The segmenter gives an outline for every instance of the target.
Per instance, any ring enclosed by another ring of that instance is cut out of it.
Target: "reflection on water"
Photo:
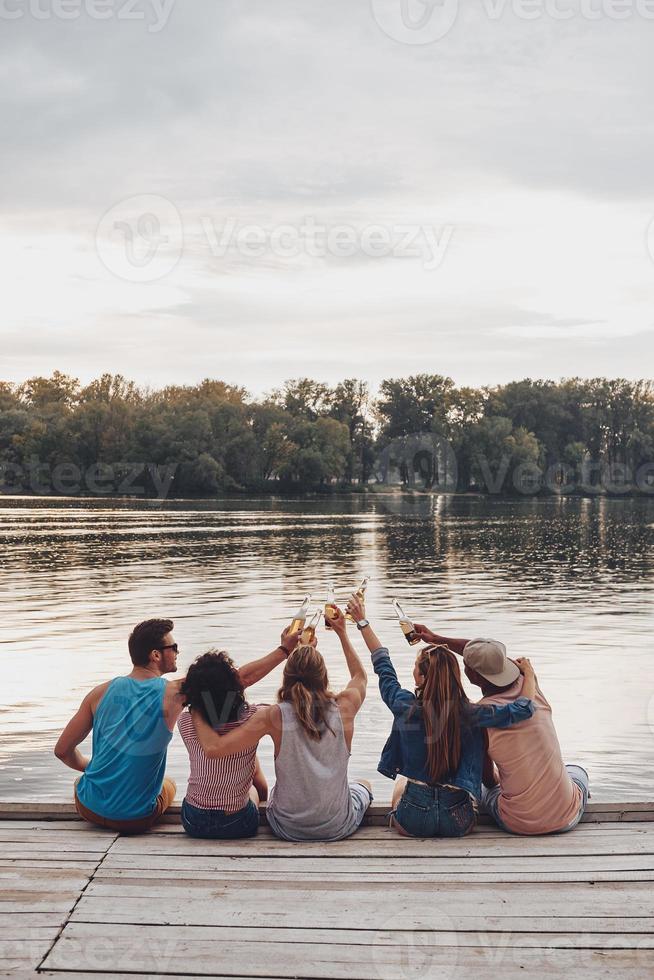
[[[157,614],[175,619],[182,669],[210,645],[228,649],[239,663],[273,649],[303,593],[311,590],[319,603],[331,578],[343,599],[366,572],[372,576],[367,610],[409,686],[413,655],[394,622],[390,601],[397,594],[411,615],[447,635],[493,635],[505,640],[512,655],[530,655],[552,706],[565,757],[589,768],[594,798],[654,799],[654,684],[651,679],[654,582],[654,501],[561,499],[505,501],[473,497],[385,497],[149,502],[0,499],[0,649],[3,658],[0,697],[0,798],[67,798],[74,776],[51,755],[55,737],[90,686],[130,669],[125,638],[135,622]],[[390,798],[390,782],[374,772],[392,719],[378,697],[374,676],[353,744],[352,775],[372,776],[379,799]],[[338,640],[322,631],[320,646],[328,661],[333,687],[344,682],[346,674]],[[186,752],[177,736],[170,750],[170,771],[183,788],[187,771]],[[272,700],[280,680],[279,670],[251,691],[253,701]],[[272,774],[271,746],[263,743],[260,754],[267,773]]]

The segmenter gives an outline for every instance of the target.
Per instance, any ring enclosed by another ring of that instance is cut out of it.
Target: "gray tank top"
[[[354,809],[348,779],[349,752],[346,745],[340,712],[336,703],[332,705],[327,716],[333,734],[326,728],[319,742],[312,740],[298,721],[292,704],[281,702],[279,706],[282,718],[281,750],[275,760],[276,783],[271,792],[267,810],[269,825],[278,836],[291,841],[319,840],[323,841],[338,840],[350,835],[356,830],[359,822]]]

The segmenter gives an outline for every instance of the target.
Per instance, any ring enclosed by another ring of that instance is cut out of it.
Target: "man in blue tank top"
[[[55,748],[55,755],[70,767],[84,773],[75,786],[75,801],[78,812],[85,819],[100,826],[126,833],[136,833],[149,830],[175,799],[176,784],[165,776],[167,750],[175,725],[183,706],[180,688],[182,681],[166,682],[164,675],[176,671],[178,648],[172,633],[174,623],[167,619],[151,619],[136,625],[129,638],[128,645],[133,667],[131,673],[99,685],[88,694],[60,737]],[[92,756],[89,761],[80,753],[78,746],[93,730]]]

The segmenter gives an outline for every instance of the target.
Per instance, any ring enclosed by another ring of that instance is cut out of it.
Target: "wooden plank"
[[[71,820],[80,820],[73,802],[2,801],[0,805],[0,819],[36,819],[44,821]],[[610,802],[590,802],[584,815],[584,820],[593,820],[597,814],[607,814],[611,820],[621,820],[628,814],[646,814],[646,819],[654,820],[654,801],[612,801]],[[391,804],[377,802],[370,807],[367,816],[368,821],[384,821]],[[164,819],[178,822],[181,810],[181,801],[174,804],[165,814]],[[265,819],[265,807],[262,807],[262,814]]]
[[[610,854],[570,856],[564,854],[550,855],[545,859],[537,857],[488,857],[482,853],[462,860],[436,855],[425,856],[418,867],[400,858],[370,856],[353,858],[325,855],[318,860],[302,857],[229,856],[215,855],[208,857],[203,856],[120,854],[110,852],[96,876],[108,876],[122,870],[134,871],[147,878],[152,872],[165,872],[175,879],[205,875],[214,877],[218,874],[237,876],[244,872],[259,873],[262,878],[274,872],[311,873],[328,876],[334,873],[381,873],[389,876],[410,875],[421,872],[445,872],[492,873],[525,871],[534,872],[541,870],[588,872],[602,870],[654,870],[654,855],[616,855]]]
[[[65,844],[61,847],[50,843],[24,842],[15,844],[5,843],[0,852],[4,860],[15,859],[32,856],[44,859],[49,855],[55,855],[58,860],[84,860],[89,861],[94,860],[99,861],[106,852],[108,846],[90,846],[81,841],[79,845]]]
[[[654,882],[654,871],[625,870],[621,871],[566,872],[544,871],[518,872],[484,872],[480,873],[452,872],[407,873],[403,875],[365,872],[351,873],[336,872],[328,876],[329,881],[354,882],[386,882],[390,888],[397,882],[405,883],[413,881],[432,882],[463,882],[470,883],[523,882],[527,883],[546,882]],[[326,876],[318,872],[269,872],[263,878],[260,872],[239,871],[238,876],[241,881],[270,882],[312,882],[326,880]],[[170,874],[164,871],[144,872],[129,869],[99,873],[96,877],[158,881],[162,883],[170,880]],[[215,875],[198,872],[194,877],[201,880],[215,880]]]
[[[158,882],[117,882],[111,879],[95,879],[89,886],[76,908],[73,917],[76,921],[146,924],[197,925],[238,925],[247,922],[258,927],[273,925],[280,927],[314,926],[318,905],[321,924],[337,929],[379,922],[380,906],[388,908],[388,882],[356,884],[319,880],[314,883],[274,881],[267,888],[262,881],[185,882],[179,887],[171,884],[164,892]],[[653,889],[648,882],[600,882],[593,884],[575,882],[558,884],[497,883],[492,892],[493,905],[505,916],[532,916],[555,917],[573,907],[577,917],[598,915],[651,917],[653,910]],[[398,883],[393,884],[393,915],[397,928],[434,928],[444,914],[458,918],[469,918],[471,909],[489,904],[489,890],[484,884],[429,882]]]
[[[23,819],[4,819],[0,817],[0,831],[20,830],[25,831],[42,831],[52,834],[63,832],[88,833],[96,835],[105,835],[107,831],[79,819],[75,820],[61,819],[63,820]],[[183,832],[181,825],[171,824],[167,826],[170,833],[178,830]]]
[[[26,893],[17,898],[9,900],[4,899],[3,893],[0,893],[0,917],[6,914],[21,914],[39,912],[61,915],[65,917],[72,909],[79,896],[66,896],[60,893],[52,892],[35,892],[31,894]]]
[[[6,971],[14,974],[18,971],[35,970],[48,951],[52,941],[27,939],[23,940],[18,939],[6,941],[0,940],[0,971]]]
[[[616,980],[642,980],[651,974],[652,964],[636,951],[608,951],[600,953],[563,950],[548,951],[546,963],[538,952],[511,950],[511,968],[505,961],[500,974],[504,977],[523,977],[534,971],[536,976],[546,975],[557,980]],[[477,980],[490,974],[498,953],[494,949],[458,950],[454,969],[451,968],[452,953],[448,950],[437,950],[441,961],[434,955],[426,965],[421,955],[408,952],[403,965],[398,969],[376,964],[373,971],[359,973],[359,980],[441,980]],[[93,973],[75,973],[74,980],[134,980],[134,976],[147,976],[152,980],[152,974]],[[263,973],[257,965],[257,980],[276,980],[280,975]],[[62,980],[62,973],[47,971],[38,973],[38,977]],[[204,980],[204,974],[184,974],[190,980]],[[250,973],[247,977],[231,975],[229,980],[250,980],[254,973]],[[343,977],[343,973],[330,973],[330,977]]]
[[[20,914],[10,913],[6,912],[0,912],[0,935],[4,935],[6,930],[13,928],[13,923],[19,923],[25,926],[35,928],[47,928],[62,927],[64,919],[58,913],[47,911],[26,913]]]
[[[41,856],[37,858],[24,857],[9,859],[0,859],[0,870],[12,870],[18,868],[49,870],[60,868],[75,871],[90,877],[96,869],[98,863],[96,859],[88,861],[80,861],[76,857],[63,861],[53,855],[52,859]]]
[[[88,831],[81,829],[86,825],[80,825],[80,829],[72,831],[50,831],[38,829],[6,829],[0,822],[0,853],[2,853],[4,843],[32,843],[47,844],[53,849],[72,844],[94,848],[105,848],[108,839],[118,837],[116,833],[94,828]]]
[[[29,890],[41,888],[45,888],[49,891],[66,892],[79,891],[86,886],[89,876],[72,868],[63,865],[45,869],[39,868],[30,868],[18,866],[12,869],[0,869],[0,890],[3,900],[7,900],[9,893],[18,890]]]
[[[88,973],[76,972],[70,980],[132,980],[136,977],[146,977],[150,980],[156,980],[152,974],[124,973],[112,973],[94,972]],[[25,974],[18,977],[14,974],[6,974],[0,973],[0,980],[40,980],[40,978],[50,978],[50,980],[64,980],[66,973],[47,970],[36,973]],[[184,974],[185,980],[205,980],[205,977],[191,974]],[[252,974],[246,977],[231,975],[228,980],[252,980]],[[258,976],[256,980],[279,980],[279,978],[266,976],[262,977]]]
[[[112,854],[212,856],[285,856],[318,858],[328,853],[334,856],[363,857],[372,856],[421,859],[432,854],[463,859],[475,855],[506,857],[524,855],[532,857],[556,854],[585,855],[601,853],[650,855],[654,853],[654,838],[650,835],[644,836],[626,835],[615,838],[597,840],[575,835],[531,838],[507,837],[489,842],[469,837],[460,840],[442,839],[426,841],[402,837],[389,833],[388,839],[370,842],[354,837],[335,843],[289,843],[273,838],[242,841],[205,841],[186,838],[172,841],[163,837],[119,838],[112,847]]]
[[[273,971],[274,976],[316,978],[407,977],[407,963],[413,956],[423,978],[445,970],[458,972],[459,962],[470,951],[481,961],[505,974],[506,967],[529,965],[531,970],[546,966],[553,954],[564,954],[569,974],[585,962],[597,967],[603,962],[603,953],[608,953],[615,968],[617,952],[622,952],[621,963],[643,969],[652,961],[652,937],[638,934],[608,937],[589,933],[538,935],[520,934],[519,943],[508,945],[503,934],[436,932],[418,935],[415,931],[401,932],[370,931],[367,942],[353,941],[350,935],[341,934],[341,942],[317,942],[312,930],[307,930],[301,939],[286,941],[283,931],[276,941],[260,938],[255,941],[232,939],[227,932],[217,937],[207,935],[207,930],[139,929],[137,937],[129,928],[121,933],[78,924],[66,927],[62,937],[45,961],[44,968],[73,971],[112,967],[118,970],[155,974],[234,975],[247,963],[253,977]]]
[[[276,926],[258,928],[245,924],[234,927],[204,926],[146,925],[138,928],[138,935],[156,940],[164,934],[175,941],[191,936],[219,941],[286,943],[311,941],[326,944],[341,944],[345,939],[352,944],[363,945],[379,944],[386,945],[409,938],[416,930],[396,929],[391,918],[382,916],[382,924],[367,928],[351,927],[340,931],[313,925],[310,929],[289,927],[280,929]],[[424,930],[424,935],[428,937],[457,932],[479,934],[479,942],[475,945],[484,945],[489,937],[496,943],[497,937],[508,932],[518,940],[525,934],[548,936],[555,933],[561,936],[581,933],[600,936],[618,936],[617,943],[622,932],[632,937],[628,946],[633,947],[637,940],[633,936],[645,935],[652,941],[652,918],[625,919],[613,917],[565,918],[545,919],[543,926],[539,918],[530,917],[510,918],[506,917],[477,915],[462,921],[463,929],[451,928],[455,924],[449,919],[432,929]],[[101,935],[110,940],[134,940],[135,932],[131,924],[101,924],[76,922],[67,924],[65,932],[68,937],[75,936],[83,943],[86,936],[94,937]]]
[[[22,923],[22,916],[15,915],[11,919],[10,925],[4,928],[0,937],[0,957],[2,954],[4,943],[16,940],[26,941],[31,940],[39,942],[48,942],[52,944],[56,938],[61,928],[61,924],[48,927],[37,927]]]
[[[594,823],[579,824],[572,833],[577,837],[582,836],[589,839],[599,837],[616,837],[635,834],[643,836],[654,834],[654,824],[646,822],[634,822]],[[395,840],[398,835],[387,826],[367,826],[359,829],[355,835],[356,839],[370,841],[391,839]],[[188,838],[181,825],[166,824],[168,825],[157,825],[148,832],[148,836],[159,839],[182,840]],[[496,827],[478,825],[467,839],[490,841],[490,840],[506,840],[510,835]],[[260,826],[257,836],[252,840],[263,840],[276,839],[271,830],[265,826]],[[546,836],[566,836],[564,835],[541,835]]]

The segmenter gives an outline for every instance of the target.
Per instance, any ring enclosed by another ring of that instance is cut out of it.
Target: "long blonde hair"
[[[292,704],[297,718],[311,740],[320,740],[326,728],[334,734],[327,720],[328,707],[335,702],[335,696],[329,689],[329,682],[326,666],[322,655],[312,645],[300,645],[288,656],[284,670],[282,685],[278,692],[278,702],[286,702]]]

